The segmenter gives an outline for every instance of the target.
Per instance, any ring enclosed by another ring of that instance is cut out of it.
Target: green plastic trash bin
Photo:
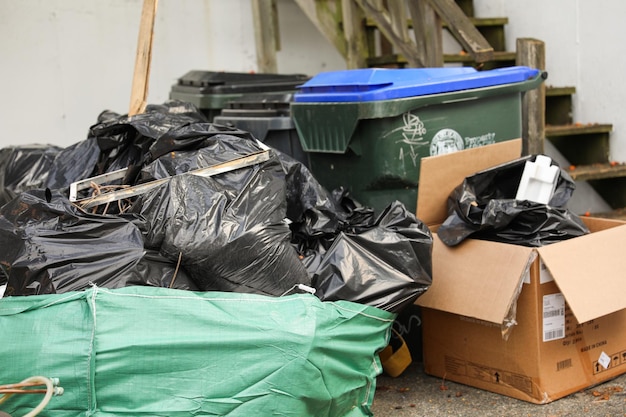
[[[170,99],[176,99],[194,104],[199,109],[212,121],[227,106],[230,101],[240,98],[246,94],[254,94],[270,92],[295,92],[297,87],[310,78],[304,74],[266,74],[206,71],[198,70],[192,70],[177,80],[176,84],[172,86],[170,93]]]
[[[321,184],[331,190],[344,185],[361,204],[381,210],[397,199],[415,213],[421,158],[489,144],[521,137],[521,99],[523,92],[538,87],[545,77],[545,73],[526,67],[512,67],[485,71],[457,68],[391,69],[363,69],[321,73],[302,85],[291,104],[291,113],[304,150],[309,153],[310,169]]]

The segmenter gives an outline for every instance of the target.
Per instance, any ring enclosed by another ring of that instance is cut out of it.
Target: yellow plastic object
[[[394,329],[392,329],[396,337],[401,343],[399,347],[395,350],[390,342],[379,354],[382,366],[385,373],[392,377],[397,377],[402,374],[411,363],[412,359],[410,352],[406,343],[400,334]]]

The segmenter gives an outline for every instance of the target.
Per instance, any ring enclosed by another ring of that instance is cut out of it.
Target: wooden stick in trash
[[[136,114],[141,113],[145,110],[148,92],[148,88],[153,39],[154,25],[158,0],[144,0],[140,25],[133,81],[131,95],[129,115],[131,116]]]

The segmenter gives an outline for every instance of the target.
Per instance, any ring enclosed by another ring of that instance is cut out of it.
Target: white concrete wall
[[[30,143],[48,143],[66,146],[83,139],[101,111],[108,109],[121,113],[128,112],[142,4],[143,0],[0,0],[0,147]],[[198,69],[215,71],[248,72],[257,70],[250,0],[160,0],[158,5],[148,99],[149,103],[161,103],[167,99],[172,85],[189,70]],[[345,64],[339,55],[290,0],[280,0],[280,26],[283,32],[282,50],[278,55],[279,72],[314,74],[327,69],[345,69]]]

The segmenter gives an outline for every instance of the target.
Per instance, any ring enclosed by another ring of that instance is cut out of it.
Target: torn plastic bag
[[[193,105],[176,101],[169,101],[161,105],[147,105],[145,112],[133,116],[121,115],[108,111],[102,112],[98,118],[98,123],[90,127],[88,137],[95,139],[101,151],[100,157],[93,175],[97,175],[125,168],[142,165],[149,148],[157,138],[172,128],[187,124],[207,120],[204,116],[196,110]],[[124,184],[132,184],[127,179]]]
[[[214,145],[216,141],[214,139],[215,136],[224,136],[240,138],[252,142],[256,142],[256,140],[249,132],[230,127],[209,123],[191,123],[170,129],[157,139],[149,149],[144,163],[148,164],[156,159],[173,152],[197,150],[203,148]],[[237,141],[238,145],[241,146],[242,141]],[[240,149],[234,148],[234,150],[242,151]]]
[[[322,301],[347,300],[373,306],[396,313],[410,305],[424,292],[428,289],[432,281],[432,236],[428,228],[407,211],[402,203],[395,201],[380,215],[373,227],[359,228],[359,233],[340,232],[329,249],[322,255],[313,272],[312,284]]]
[[[56,156],[61,151],[60,147],[49,145],[27,145],[23,146],[13,146],[0,149],[0,206],[4,205],[15,197],[20,192],[36,188],[42,188],[45,183]]]
[[[588,229],[577,216],[569,211],[566,206],[575,188],[575,184],[567,172],[561,169],[554,194],[547,205],[524,200],[516,200],[515,196],[521,179],[526,161],[534,161],[537,156],[528,156],[477,173],[465,179],[463,183],[456,187],[448,199],[448,217],[436,233],[447,246],[455,246],[468,237],[536,247],[579,236],[589,233]],[[552,165],[559,165],[552,161]]]
[[[247,132],[224,130],[221,126],[205,123],[196,123],[172,130],[156,141],[149,151],[146,163],[141,172],[141,181],[145,181],[164,178],[244,157],[264,150]],[[241,169],[217,176],[220,182],[229,182],[232,188],[241,188],[238,177],[238,173],[243,172],[245,177],[247,170]],[[284,178],[284,174],[278,170],[280,176]]]
[[[6,295],[31,295],[61,293],[84,289],[93,284],[110,288],[116,288],[131,285],[171,285],[177,265],[153,255],[146,256],[140,229],[130,221],[120,217],[93,215],[80,211],[58,192],[46,196],[43,190],[33,190],[21,194],[0,209],[0,262],[5,268],[8,278]],[[186,276],[185,272],[179,270],[175,288],[196,289]]]
[[[268,161],[248,167],[206,178],[192,175],[175,175],[162,186],[143,196],[134,204],[132,211],[141,214],[149,223],[146,246],[160,251],[163,255],[172,260],[182,256],[182,263],[200,289],[243,292],[279,296],[289,291],[297,284],[309,285],[310,279],[294,248],[290,245],[291,231],[284,222],[286,209],[284,175],[280,162],[273,153]],[[217,135],[205,139],[207,146],[196,151],[181,151],[163,157],[144,168],[143,175],[158,178],[204,167],[262,150],[255,141],[224,135]]]
[[[170,152],[182,150],[192,150],[201,148],[206,137],[225,132],[231,135],[252,138],[251,134],[237,129],[207,123],[207,118],[191,104],[172,100],[160,105],[149,105],[144,113],[131,116],[126,115],[118,116],[110,112],[101,114],[100,122],[90,128],[90,137],[95,138],[102,152],[94,175],[125,168],[130,168],[123,184],[135,185],[136,175],[143,166]]]

